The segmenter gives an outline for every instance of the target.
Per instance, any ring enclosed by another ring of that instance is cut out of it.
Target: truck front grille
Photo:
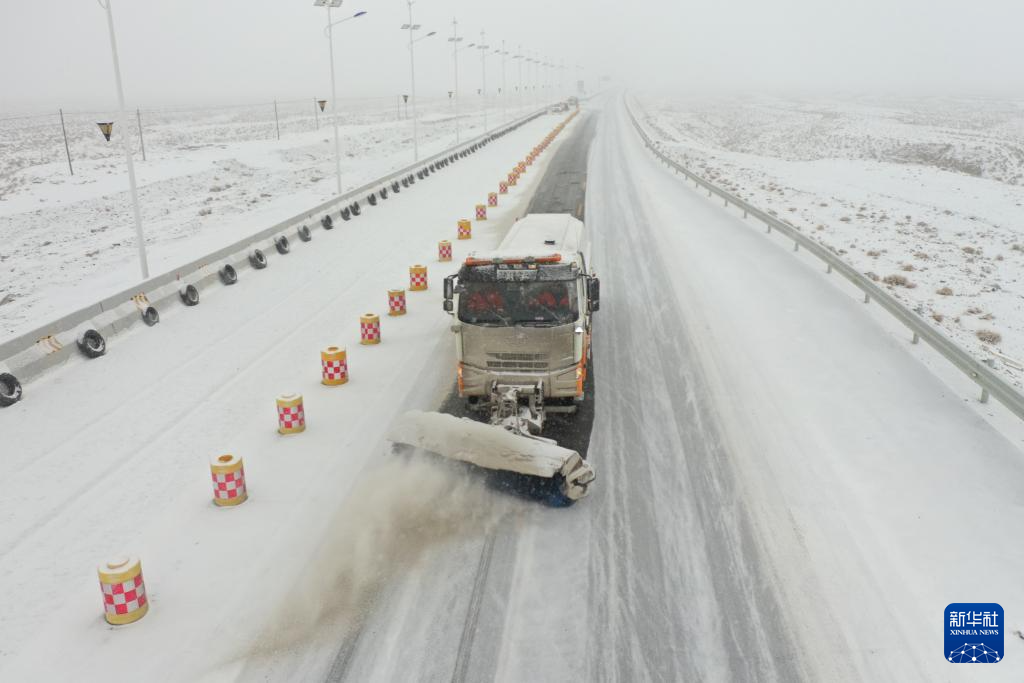
[[[487,369],[498,371],[517,371],[532,372],[549,370],[549,362],[547,354],[505,353],[487,353]]]

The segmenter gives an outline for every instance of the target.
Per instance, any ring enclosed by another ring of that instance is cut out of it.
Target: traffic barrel
[[[137,558],[120,557],[105,562],[98,567],[99,581],[104,600],[104,615],[107,622],[113,625],[122,625],[134,622],[142,618],[148,612],[149,604],[141,568],[141,561]]]
[[[424,291],[428,289],[428,278],[427,267],[422,265],[417,264],[409,267],[409,271],[410,291]]]
[[[303,399],[301,394],[282,394],[276,400],[279,424],[278,432],[283,435],[303,432],[306,427]]]
[[[371,312],[360,316],[360,322],[361,344],[366,345],[372,345],[381,343],[381,333],[379,317]]]
[[[493,207],[498,207],[498,194],[494,192],[490,192],[492,193],[488,193],[488,206]]]
[[[406,314],[406,299],[405,290],[401,289],[388,289],[388,316],[400,316]]]
[[[485,221],[487,218],[487,206],[484,204],[477,204],[476,207],[476,221]]]
[[[322,384],[329,386],[335,386],[347,383],[348,379],[347,356],[345,347],[330,346],[321,351],[322,373]]]
[[[505,181],[499,181],[499,193],[502,194],[507,194],[508,192],[508,183]]]
[[[450,241],[443,240],[438,243],[438,260],[441,262],[448,262],[452,260],[452,246]]]
[[[247,493],[243,461],[237,456],[229,454],[217,456],[211,460],[210,467],[214,494],[213,501],[217,506],[226,507],[239,505],[247,500]]]
[[[467,219],[460,219],[458,222],[458,240],[466,240],[472,238],[472,223]]]

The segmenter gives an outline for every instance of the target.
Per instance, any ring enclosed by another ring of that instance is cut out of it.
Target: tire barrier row
[[[65,349],[73,340],[84,357],[92,359],[104,356],[107,350],[106,334],[115,334],[131,326],[132,321],[117,301],[108,299],[99,306],[91,306],[60,320],[77,322],[54,337],[64,340],[55,346],[44,343],[45,337],[32,344],[24,340],[30,335],[3,344],[8,349],[21,343],[27,346],[5,354],[9,365],[0,361],[0,407],[11,406],[24,398],[24,389],[16,375],[32,377],[65,356]],[[212,269],[209,264],[197,261],[182,270],[192,269],[191,275],[186,278],[179,271],[174,281],[146,290],[160,307],[170,297],[178,298],[186,307],[199,306],[201,284],[212,278],[229,287],[239,282],[238,266],[240,261],[256,270],[266,269],[269,264],[266,251],[272,244],[276,253],[283,256],[291,253],[292,243],[290,236],[281,232],[268,236],[266,231],[251,240],[249,248],[236,247],[234,251],[222,250],[206,258],[221,263]],[[477,141],[422,164],[415,169],[382,181],[377,188],[365,195],[364,203],[374,206],[431,175],[483,149],[491,142],[502,137],[541,116],[543,112],[537,112]],[[347,205],[322,214],[319,223],[324,230],[333,229],[336,218],[349,221],[361,215],[362,207],[359,200],[353,200]],[[139,314],[135,321],[141,320],[146,326],[154,326],[160,322],[159,310],[142,295],[142,300],[130,297]],[[310,242],[314,236],[304,218],[293,221],[299,242]],[[471,227],[464,235],[460,232],[459,239],[471,238]],[[166,280],[168,276],[159,276],[149,282]],[[439,260],[444,260],[443,251],[439,245]]]
[[[148,612],[149,603],[140,560],[136,558],[116,558],[98,566],[98,571],[106,621],[113,625],[123,625],[138,621]],[[249,490],[242,458],[233,454],[222,454],[210,460],[209,465],[212,487],[212,502],[216,508],[238,507],[248,500]],[[306,431],[307,419],[304,397],[296,392],[276,397],[277,430],[280,435],[297,435]],[[349,383],[349,371],[345,346],[329,346],[321,351],[321,384],[328,387],[340,386]],[[369,346],[379,345],[382,341],[380,317],[373,313],[360,315],[360,343]],[[10,373],[0,373],[0,405],[7,405],[16,392],[15,403],[20,396],[21,386]],[[406,289],[389,289],[387,295],[389,317],[398,317],[407,314]],[[409,266],[409,292],[428,291],[428,267],[419,264]],[[90,329],[79,337],[79,345],[98,355],[105,353],[105,341],[96,330]],[[217,272],[224,285],[237,283],[238,276],[233,266],[225,263]],[[452,242],[442,239],[438,244],[438,260],[445,263],[452,261]],[[193,296],[198,304],[198,289],[190,283],[181,287],[179,293],[184,302],[186,296]],[[471,222],[463,219],[458,222],[460,240],[465,226],[466,238],[471,237]],[[280,254],[288,253],[286,236],[274,240]],[[299,228],[298,235],[303,242],[311,239],[308,227],[304,225]],[[266,257],[259,248],[249,251],[250,260],[258,253],[262,256],[260,269],[266,268]],[[350,217],[359,215],[357,202],[342,210],[341,216],[347,211]],[[414,182],[410,176],[394,183],[403,185]],[[330,229],[330,215],[321,220],[325,229]],[[441,166],[454,162],[459,155],[453,154]],[[139,295],[142,303],[149,303],[144,295]],[[279,249],[283,238],[285,250]]]

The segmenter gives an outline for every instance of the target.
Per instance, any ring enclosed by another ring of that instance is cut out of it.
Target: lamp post
[[[328,40],[330,65],[332,98],[331,103],[331,115],[333,130],[336,173],[336,190],[339,197],[342,193],[341,167],[340,160],[340,140],[337,117],[338,98],[336,92],[335,62],[333,52],[333,27],[344,22],[361,17],[367,13],[361,10],[351,16],[336,22],[331,21],[331,9],[340,7],[343,0],[314,0],[314,6],[327,8],[327,23],[324,32]]]
[[[422,27],[418,24],[413,24],[412,13],[413,0],[407,0],[408,16],[408,23],[402,25],[400,30],[407,30],[409,34],[410,70],[411,82],[411,94],[413,109],[412,117],[413,121],[414,157],[414,161],[418,161],[418,125],[414,51],[414,44],[419,41],[437,34],[433,31],[419,38],[414,39],[414,33]]]
[[[502,110],[502,118],[503,122],[507,122],[507,106],[506,108],[507,96],[506,74],[505,65],[505,58],[508,53],[505,49],[505,41],[502,39],[502,48],[499,50],[495,49],[495,53],[501,55],[501,65],[502,83],[500,95]]]
[[[457,21],[454,17],[452,23],[453,31],[452,35],[447,41],[452,43],[453,50],[454,78],[455,125],[456,131],[456,144],[460,143],[459,112],[459,100],[460,92],[458,82],[458,54],[459,48],[458,43],[464,39],[457,35]]]
[[[482,75],[482,89],[481,93],[483,97],[483,131],[485,135],[488,129],[487,116],[487,98],[486,67],[486,51],[489,47],[485,41],[486,31],[481,29],[481,43],[475,47],[480,50],[481,55]]]
[[[149,278],[148,264],[138,196],[134,164],[127,133],[127,119],[125,111],[125,103],[112,13],[111,0],[97,0],[98,4],[106,11],[112,57],[119,103],[119,121],[122,132],[122,142],[126,159],[136,232],[140,270],[144,280]]]
[[[518,99],[518,103],[520,111],[519,115],[522,116],[523,102],[523,95],[522,90],[523,86],[522,77],[522,69],[524,58],[521,43],[517,54],[513,56],[513,59],[518,60],[518,83],[517,87]]]

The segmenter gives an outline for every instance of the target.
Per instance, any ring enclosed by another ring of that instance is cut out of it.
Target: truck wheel
[[[545,501],[550,507],[561,508],[565,508],[574,505],[577,501],[567,496],[563,490],[565,483],[564,476],[560,474],[556,474],[551,480],[551,485],[547,495]]]
[[[105,354],[106,350],[105,339],[97,330],[91,329],[83,333],[77,341],[78,348],[86,357],[91,359],[99,357]]]
[[[20,383],[12,374],[6,373],[0,373],[0,407],[8,407],[20,401],[23,395],[22,387]]]

